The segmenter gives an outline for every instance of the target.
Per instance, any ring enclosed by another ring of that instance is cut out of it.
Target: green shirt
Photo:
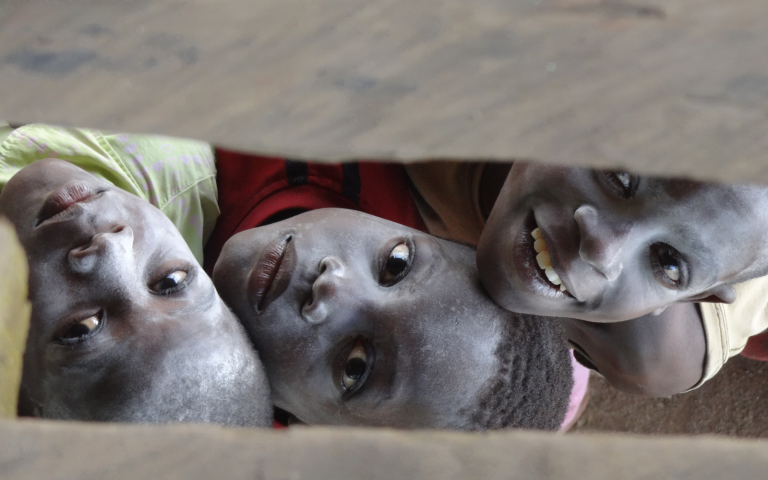
[[[0,191],[14,174],[26,166],[40,159],[55,158],[67,161],[114,185],[147,201],[162,211],[177,227],[200,264],[203,260],[203,247],[214,227],[219,211],[217,200],[216,171],[212,146],[203,142],[160,136],[120,134],[108,134],[92,130],[63,128],[33,123],[16,129],[0,125]]]

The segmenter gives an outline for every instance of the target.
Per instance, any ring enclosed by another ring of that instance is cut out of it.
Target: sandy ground
[[[738,356],[728,361],[716,376],[697,390],[667,398],[645,398],[620,392],[612,388],[599,376],[593,373],[591,380],[591,399],[584,413],[571,432],[604,431],[626,432],[641,434],[714,434],[744,437],[768,437],[768,362],[758,362]]]

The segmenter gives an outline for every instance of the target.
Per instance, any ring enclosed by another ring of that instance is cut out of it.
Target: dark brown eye
[[[409,269],[411,260],[411,254],[409,246],[404,242],[396,245],[389,253],[382,270],[380,278],[380,282],[385,285],[390,286],[395,284],[403,278]]]
[[[186,271],[181,270],[177,270],[168,274],[161,280],[155,284],[152,288],[155,292],[168,294],[177,291],[184,282],[188,275]]]
[[[59,338],[59,341],[66,344],[73,344],[82,342],[97,332],[102,323],[101,317],[97,314],[83,319],[72,325],[63,332]]]
[[[685,279],[686,265],[678,251],[670,246],[662,243],[658,243],[651,246],[652,264],[659,277],[667,284],[675,288],[680,288]]]
[[[370,368],[372,361],[370,363],[363,339],[358,339],[353,346],[347,357],[342,375],[341,382],[345,391],[349,391],[358,385],[358,384],[366,375]]]
[[[679,263],[672,253],[669,249],[665,249],[660,253],[659,260],[659,264],[666,277],[671,281],[675,283],[679,282],[680,278],[680,268]]]

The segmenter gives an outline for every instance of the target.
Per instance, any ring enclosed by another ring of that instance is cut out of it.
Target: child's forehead
[[[702,191],[702,190],[707,188],[708,184],[682,179],[659,178],[650,181],[655,181],[662,190],[672,199],[677,201],[689,199]]]
[[[685,179],[669,178],[651,178],[647,180],[664,192],[669,199],[695,208],[699,206],[707,210],[712,200],[727,203],[720,205],[725,209],[732,209],[736,207],[746,210],[768,202],[768,188],[754,185],[735,185],[722,183],[702,182]]]
[[[745,228],[744,220],[756,216],[755,220],[760,221],[754,213],[768,210],[768,190],[762,187],[699,182],[682,179],[648,178],[646,192],[641,201],[645,207],[634,211],[638,217],[647,217],[651,219],[665,218],[670,224],[696,231],[708,230],[712,228],[734,227]],[[754,224],[749,228],[754,228]]]
[[[332,221],[343,223],[353,229],[360,229],[375,232],[381,232],[402,231],[415,232],[417,231],[405,225],[400,224],[359,211],[341,208],[325,208],[306,212],[294,218],[298,220],[305,218],[309,218],[313,219],[317,217],[328,219]]]

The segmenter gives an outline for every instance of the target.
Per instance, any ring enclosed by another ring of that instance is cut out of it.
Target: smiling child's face
[[[57,160],[43,160],[28,166],[13,177],[0,194],[0,214],[6,215],[15,226],[29,259],[32,320],[25,356],[20,409],[23,414],[64,419],[155,422],[188,421],[256,426],[270,424],[271,406],[264,372],[241,326],[219,298],[211,282],[172,223],[157,208],[68,163]]]
[[[764,187],[723,185],[639,176],[621,173],[516,162],[513,167],[488,220],[478,246],[477,256],[478,268],[483,284],[498,303],[509,310],[540,315],[567,317],[600,322],[622,321],[641,316],[679,301],[734,301],[735,292],[727,285],[763,274],[766,256],[765,228],[768,224],[768,196]],[[535,245],[532,233],[537,228],[542,240]]]
[[[501,323],[509,315],[494,304],[482,290],[477,277],[472,250],[369,215],[341,209],[322,209],[306,213],[281,222],[241,232],[228,241],[214,269],[213,279],[223,297],[245,323],[266,367],[276,405],[310,424],[373,425],[412,428],[467,428],[467,412],[472,410],[482,386],[498,369],[495,349],[500,339]]]

